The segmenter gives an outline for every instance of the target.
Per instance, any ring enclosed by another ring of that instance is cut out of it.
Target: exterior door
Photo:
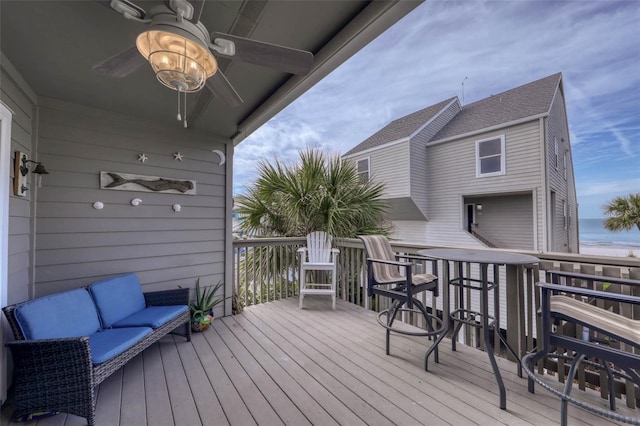
[[[8,303],[7,289],[8,285],[8,227],[9,205],[10,175],[11,153],[10,154],[12,113],[5,105],[0,102],[0,230],[0,306],[4,308]],[[5,322],[4,317],[0,315],[0,360],[0,404],[6,402],[8,377],[7,374],[7,350],[4,344],[8,336],[6,336],[9,326]]]
[[[471,233],[472,231],[472,225],[475,221],[475,205],[473,204],[466,204],[466,212],[465,217],[466,221],[466,228],[467,232]]]

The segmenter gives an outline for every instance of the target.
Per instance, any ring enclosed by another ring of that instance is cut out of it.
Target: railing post
[[[519,356],[522,356],[526,350],[524,346],[525,336],[524,290],[523,266],[506,265],[506,296],[507,304],[506,308],[507,316],[507,342]],[[509,359],[513,360],[512,355],[507,352]]]

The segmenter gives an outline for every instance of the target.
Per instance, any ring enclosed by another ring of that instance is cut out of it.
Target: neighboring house
[[[386,186],[385,196],[391,204],[391,219],[394,226],[393,237],[401,240],[437,245],[492,246],[503,248],[555,252],[578,252],[577,203],[562,75],[558,73],[464,106],[454,97],[394,121],[346,153],[343,158],[354,161],[363,177],[383,181]]]

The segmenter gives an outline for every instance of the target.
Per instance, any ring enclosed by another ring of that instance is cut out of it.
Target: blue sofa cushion
[[[102,324],[103,328],[110,328],[115,323],[145,308],[145,300],[139,280],[135,274],[126,274],[95,283],[89,286],[89,290],[95,302]]]
[[[34,299],[17,306],[15,310],[15,315],[26,339],[40,339],[87,336],[91,335],[100,329],[99,317],[92,299],[86,289],[80,288]]]
[[[92,364],[100,364],[118,355],[133,346],[145,337],[152,333],[152,329],[148,327],[129,327],[131,328],[108,329],[97,332],[89,336],[89,343],[91,350]]]
[[[174,319],[184,312],[188,311],[188,307],[185,305],[170,305],[166,306],[150,306],[127,317],[113,324],[112,327],[137,327],[144,326],[156,329],[168,322]]]

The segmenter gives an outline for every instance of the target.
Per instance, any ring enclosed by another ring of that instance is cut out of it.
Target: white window
[[[358,160],[357,163],[357,171],[361,182],[365,182],[369,180],[370,171],[369,164],[369,158],[363,158],[365,159]]]
[[[567,162],[568,162],[567,156],[567,152],[565,150],[563,160],[564,175],[564,179],[567,180],[568,176]]]
[[[559,147],[558,143],[557,138],[554,137],[554,155],[555,153],[554,160],[556,169],[558,169],[559,163]]]
[[[564,200],[562,201],[563,213],[563,226],[564,230],[567,230],[568,228],[568,212],[566,200]]]
[[[494,137],[476,141],[476,177],[484,177],[502,175],[506,174],[505,145],[505,138],[503,134],[502,136]]]

